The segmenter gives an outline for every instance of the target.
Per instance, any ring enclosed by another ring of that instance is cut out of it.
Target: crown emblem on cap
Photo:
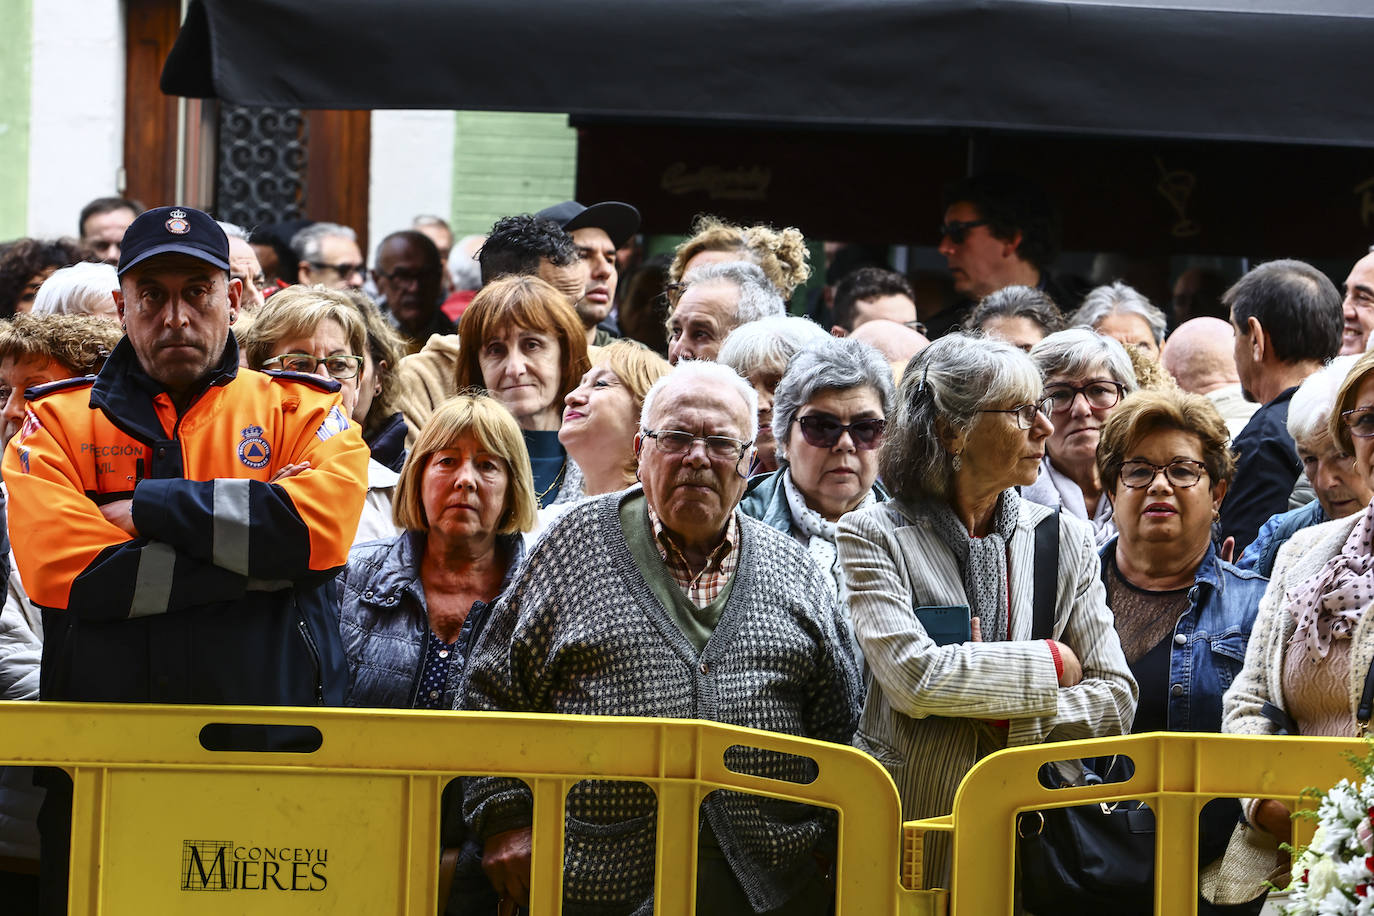
[[[178,208],[170,211],[169,216],[174,219],[185,219],[187,215],[186,211]]]
[[[175,209],[170,212],[169,217],[164,224],[167,231],[171,233],[180,235],[189,233],[190,229],[190,225],[186,218],[187,214],[185,210]]]

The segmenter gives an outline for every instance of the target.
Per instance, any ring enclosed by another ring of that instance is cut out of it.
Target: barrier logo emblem
[[[201,892],[259,891],[320,892],[327,888],[327,873],[328,849],[272,845],[239,844],[228,840],[183,840],[179,886],[182,891]]]

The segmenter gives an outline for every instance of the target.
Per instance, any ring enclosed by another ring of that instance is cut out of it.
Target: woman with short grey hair
[[[742,501],[740,510],[795,538],[807,548],[845,606],[835,546],[836,522],[847,512],[886,499],[886,492],[876,483],[879,450],[895,395],[890,368],[879,352],[853,338],[834,338],[822,332],[824,340],[792,357],[772,399],[772,424],[780,465],[774,472],[753,477]],[[855,645],[856,663],[862,660]]]
[[[1102,486],[1097,468],[1096,453],[1101,427],[1124,396],[1139,387],[1128,354],[1117,340],[1084,328],[1073,328],[1049,335],[1029,352],[1044,377],[1044,404],[1054,428],[1046,444],[1045,455],[1035,482],[1021,490],[1025,498],[1052,508],[1060,508],[1093,524],[1099,548],[1116,534],[1112,505]]]
[[[1015,487],[1033,482],[1052,426],[1041,409],[1041,374],[1025,353],[1005,342],[953,334],[938,339],[914,358],[904,373],[879,466],[893,499],[850,513],[839,522],[837,543],[853,624],[872,677],[855,744],[885,763],[898,787],[904,820],[949,814],[959,782],[978,759],[1002,747],[1124,733],[1134,715],[1136,687],[1124,660],[1100,579],[1097,549],[1090,529],[1079,520],[1020,498]],[[948,841],[927,839],[924,868],[936,886],[948,877]],[[1036,596],[1036,565],[1052,564],[1050,548],[1057,538],[1058,561],[1051,589],[1046,582]],[[1044,634],[1035,632],[1036,605],[1053,621]]]
[[[1134,346],[1154,360],[1158,360],[1167,329],[1167,317],[1143,295],[1133,288],[1117,280],[1110,284],[1097,287],[1089,292],[1069,322],[1072,327],[1088,328],[1115,339],[1127,346]]]
[[[730,332],[716,357],[716,362],[729,366],[752,384],[759,397],[759,432],[756,444],[756,456],[750,474],[767,473],[777,470],[776,443],[772,429],[774,393],[789,361],[797,351],[824,344],[831,336],[809,319],[792,316],[772,316],[740,325]]]
[[[1065,328],[1064,316],[1052,298],[1042,290],[1022,285],[1015,285],[1000,289],[983,298],[970,316],[967,327],[988,337],[1006,341],[1027,352],[1045,336]]]

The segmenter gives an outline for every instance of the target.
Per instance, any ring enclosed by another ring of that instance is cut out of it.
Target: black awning
[[[418,108],[565,112],[614,120],[856,128],[963,128],[1079,135],[1158,137],[1374,146],[1369,49],[1374,46],[1374,4],[1364,0],[1237,0],[1231,4],[1186,0],[1152,4],[1130,0],[391,0],[194,0],[161,79],[164,92],[256,105],[343,109]]]

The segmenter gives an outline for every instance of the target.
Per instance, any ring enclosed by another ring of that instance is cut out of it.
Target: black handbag
[[[1137,800],[1026,812],[1018,817],[1021,901],[1024,909],[1032,913],[1071,916],[1111,913],[1115,916],[1142,916],[1153,912],[1155,822],[1152,810]],[[1057,512],[1036,526],[1033,639],[1052,639],[1059,547]],[[1134,773],[1129,758],[1114,757],[1080,761],[1081,780],[1066,780],[1058,766],[1050,762],[1040,769],[1040,781],[1049,788],[1123,781]]]
[[[1152,809],[1137,800],[1026,812],[1019,816],[1017,824],[1021,862],[1021,896],[1024,909],[1032,913],[1071,916],[1111,913],[1115,916],[1144,916],[1153,912],[1155,821]],[[1083,782],[1065,780],[1056,764],[1047,764],[1040,770],[1041,781],[1049,787],[1122,781],[1134,771],[1127,757],[1115,757],[1083,762]]]

